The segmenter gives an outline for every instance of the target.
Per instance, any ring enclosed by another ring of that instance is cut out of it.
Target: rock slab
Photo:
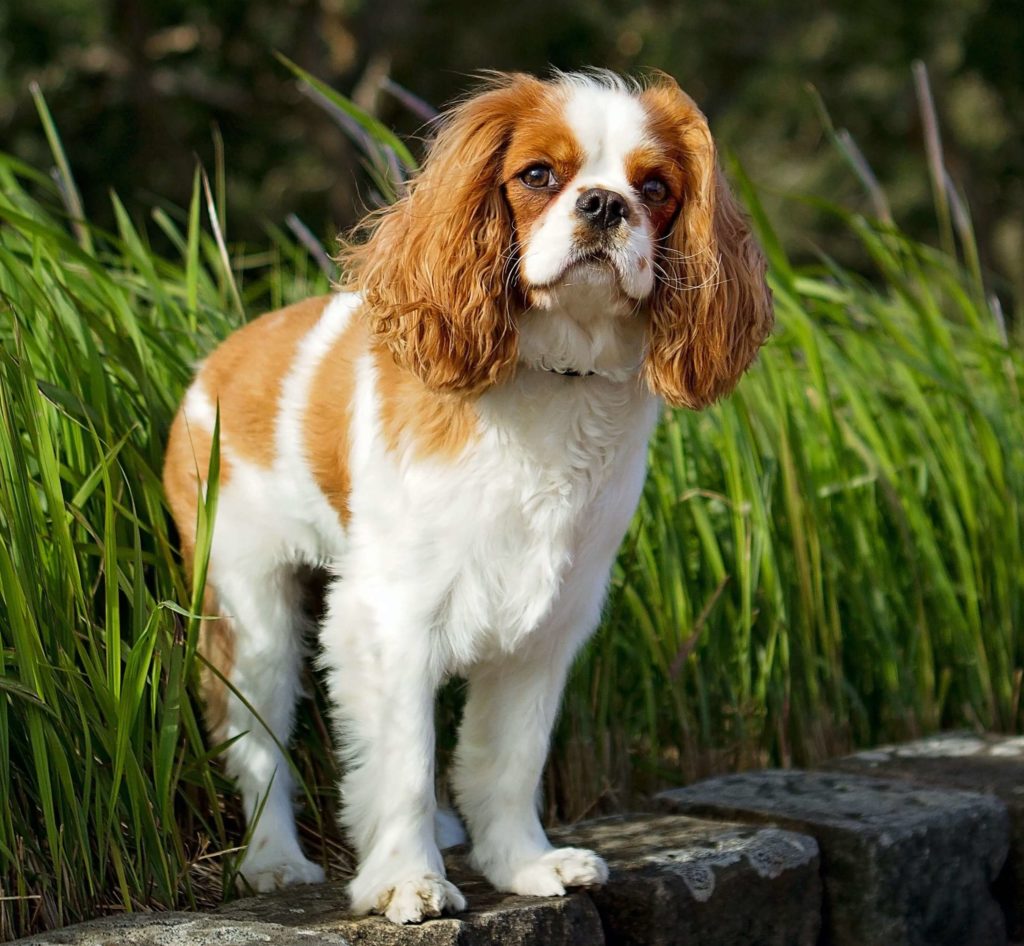
[[[398,927],[379,917],[355,918],[348,914],[345,886],[339,881],[235,901],[210,914],[173,913],[121,916],[79,925],[22,941],[22,946],[205,946],[249,946],[303,946],[317,942],[333,946],[603,946],[670,946],[699,943],[703,946],[816,946],[822,902],[818,844],[810,837],[779,829],[706,821],[679,815],[634,815],[602,819],[552,834],[555,843],[594,848],[609,861],[611,876],[607,886],[558,898],[525,898],[498,893],[468,868],[464,849],[446,857],[449,875],[466,896],[470,909],[462,914],[432,920],[418,926]]]
[[[17,941],[18,946],[130,946],[195,946],[199,944],[216,944],[220,946],[254,946],[258,944],[272,944],[276,946],[310,946],[315,943],[327,946],[351,946],[340,934],[326,933],[310,928],[226,919],[215,914],[201,914],[181,912],[168,912],[155,914],[134,913],[105,918],[75,925]]]
[[[343,883],[298,888],[235,902],[221,909],[218,915],[235,920],[257,920],[278,926],[294,925],[323,934],[340,935],[349,946],[533,946],[540,943],[555,946],[601,946],[604,942],[600,918],[591,900],[579,892],[562,898],[526,898],[497,893],[480,878],[469,874],[461,857],[449,858],[448,873],[466,897],[470,908],[461,914],[434,919],[419,925],[398,926],[381,917],[353,917],[347,913],[347,896]]]
[[[670,811],[778,826],[814,836],[820,847],[824,896],[822,943],[826,946],[996,946],[1007,942],[1003,917],[990,889],[1006,858],[1009,827],[1007,809],[993,796],[917,787],[903,783],[842,774],[788,771],[762,771],[712,779],[658,795],[658,803]]]
[[[474,909],[464,914],[432,920],[417,926],[397,926],[379,917],[356,918],[347,913],[347,896],[344,883],[335,882],[314,886],[294,887],[282,892],[239,900],[209,914],[184,913],[138,914],[101,919],[19,941],[20,946],[258,946],[453,946],[602,946],[604,941],[600,918],[592,902],[583,893],[561,898],[518,898],[496,894],[480,882],[459,878],[463,891],[473,898]]]
[[[818,846],[812,837],[784,830],[706,821],[681,816],[635,815],[595,820],[552,835],[553,842],[591,848],[607,859],[611,873],[607,885],[587,892],[600,913],[608,946],[816,946],[820,929],[821,895]]]
[[[828,762],[821,769],[907,781],[918,784],[993,794],[1006,805],[1010,819],[1010,845],[1006,863],[995,884],[996,895],[1006,915],[1008,932],[1012,940],[1024,942],[1024,737],[955,732],[941,734],[907,743],[880,747]]]

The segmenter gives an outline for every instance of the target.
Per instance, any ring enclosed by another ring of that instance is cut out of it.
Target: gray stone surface
[[[279,927],[292,926],[340,935],[352,946],[536,946],[600,946],[604,942],[598,912],[585,894],[578,893],[562,898],[525,898],[496,893],[486,882],[468,872],[460,855],[448,857],[449,878],[458,885],[470,904],[467,913],[435,919],[418,925],[400,927],[380,917],[353,918],[348,915],[344,884],[336,883],[300,888],[234,902],[218,911],[224,919],[270,923]]]
[[[435,919],[419,925],[399,927],[380,917],[354,918],[348,914],[344,882],[290,888],[281,892],[235,901],[209,914],[184,913],[138,914],[106,918],[18,941],[17,946],[256,946],[312,946],[319,943],[328,946],[602,946],[604,939],[597,909],[585,894],[578,893],[562,898],[524,898],[498,894],[481,879],[467,874],[460,857],[450,864],[450,875],[470,900],[471,910],[459,915]]]
[[[607,885],[588,892],[601,915],[608,946],[690,946],[814,946],[818,941],[821,905],[818,846],[812,837],[781,830],[699,820],[680,816],[636,815],[597,820],[552,835],[557,842],[593,848],[608,860],[611,875]]]
[[[560,898],[536,899],[499,894],[466,867],[465,849],[456,849],[446,858],[451,879],[460,886],[471,907],[465,914],[433,920],[418,926],[398,927],[379,917],[355,918],[348,915],[344,883],[335,882],[239,900],[208,914],[175,913],[123,916],[84,924],[21,942],[23,946],[104,946],[123,943],[127,946],[245,946],[264,943],[276,946],[321,943],[331,946],[600,946],[696,944],[703,946],[814,946],[820,922],[821,895],[817,844],[812,838],[780,830],[701,821],[684,816],[640,815],[602,819],[553,834],[556,843],[593,847],[608,859],[612,876],[606,888]]]
[[[97,920],[17,941],[22,946],[135,946],[194,946],[198,944],[216,944],[220,946],[253,946],[257,944],[272,944],[276,946],[310,946],[315,943],[327,946],[350,946],[349,941],[339,934],[302,926],[282,926],[270,923],[226,919],[214,914],[199,914],[179,912],[155,914],[129,914]]]
[[[224,946],[314,946],[516,946],[601,946],[604,942],[600,920],[592,902],[583,894],[551,899],[516,898],[498,895],[477,881],[460,879],[465,893],[473,898],[473,909],[462,915],[432,920],[421,925],[399,927],[379,917],[353,918],[346,913],[347,901],[343,883],[291,888],[279,893],[239,900],[213,913],[198,915],[183,912],[118,916],[71,927],[17,942],[22,946]]]
[[[1006,914],[1009,935],[1015,940],[1024,940],[1024,737],[956,732],[946,733],[907,743],[880,747],[828,762],[821,769],[909,781],[918,784],[972,791],[995,795],[1006,805],[1010,818],[1010,846],[1006,863],[995,884],[996,895]]]
[[[921,788],[903,783],[841,774],[769,771],[716,778],[658,795],[659,804],[672,811],[779,826],[814,836],[820,847],[824,889],[823,944],[834,946],[998,946],[1006,942],[1004,920],[990,888],[1006,857],[1009,826],[1006,808],[992,796]]]

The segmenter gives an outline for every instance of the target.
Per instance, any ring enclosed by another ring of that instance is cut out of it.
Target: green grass
[[[796,272],[760,220],[771,263],[779,327],[756,365],[729,400],[703,415],[679,411],[666,416],[652,447],[650,476],[641,507],[621,553],[605,626],[577,669],[564,735],[564,752],[579,774],[597,745],[593,771],[574,783],[572,770],[559,773],[574,788],[566,805],[576,814],[599,802],[609,772],[613,791],[740,766],[809,763],[854,746],[958,725],[1019,731],[1024,650],[1024,423],[1019,346],[1007,345],[977,283],[945,255],[855,215],[841,215],[878,267],[872,283],[828,264]]]
[[[160,480],[163,445],[173,412],[197,358],[241,321],[241,308],[251,311],[324,290],[327,282],[304,252],[281,240],[258,257],[229,264],[216,239],[199,229],[203,190],[197,178],[193,206],[177,220],[159,211],[152,222],[180,252],[174,262],[155,255],[118,205],[119,234],[103,234],[82,223],[69,228],[57,190],[47,178],[5,156],[0,161],[0,798],[0,938],[81,918],[107,907],[122,909],[191,902],[196,875],[206,896],[216,872],[196,872],[192,865],[219,865],[223,859],[196,860],[241,839],[222,817],[223,783],[209,764],[197,707],[184,683],[194,678],[195,621],[182,616],[197,598],[185,584],[169,529]],[[260,274],[245,285],[245,266]]]
[[[858,745],[956,725],[1020,730],[1024,639],[1024,413],[1021,409],[1022,358],[986,299],[967,228],[959,231],[966,267],[947,254],[911,241],[892,226],[834,211],[873,259],[874,271],[862,277],[828,263],[795,270],[744,186],[771,261],[779,329],[733,398],[707,412],[667,414],[652,445],[650,482],[616,568],[606,622],[573,674],[548,779],[549,811],[567,817],[626,802],[632,793],[717,770],[765,763],[800,764]],[[232,795],[210,758],[193,693],[196,589],[185,585],[158,481],[164,437],[193,363],[247,316],[326,288],[326,279],[304,249],[277,233],[258,254],[232,250],[223,237],[223,190],[196,179],[191,206],[179,214],[158,210],[144,231],[114,201],[120,231],[105,234],[64,210],[77,207],[71,173],[51,127],[60,183],[0,155],[0,798],[0,939],[104,912],[210,902],[228,885],[241,830]],[[294,761],[317,816],[305,815],[307,841],[327,833],[327,854],[339,854],[330,831],[334,769],[321,712],[309,706]],[[371,166],[383,188],[394,161]],[[148,241],[156,233],[173,251],[156,253]]]

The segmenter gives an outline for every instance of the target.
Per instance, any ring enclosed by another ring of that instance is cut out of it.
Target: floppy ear
[[[513,223],[501,189],[502,156],[517,116],[539,82],[527,76],[509,76],[448,112],[418,177],[411,182],[407,195],[379,216],[367,243],[342,250],[342,266],[369,309],[373,334],[389,349],[398,364],[416,373],[427,386],[440,390],[474,392],[498,382],[513,370],[517,353],[517,340],[512,315],[518,303],[508,268],[514,265]]]
[[[660,264],[664,268],[652,298],[649,338],[644,371],[649,388],[672,405],[700,409],[731,391],[774,325],[771,295],[765,280],[766,262],[742,212],[734,200],[718,164],[715,147],[705,117],[690,98],[668,77],[642,95],[661,132],[672,136],[677,144],[679,161],[684,173],[684,193],[674,226],[662,244]]]

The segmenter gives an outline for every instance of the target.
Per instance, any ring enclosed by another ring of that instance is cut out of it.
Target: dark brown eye
[[[541,164],[536,164],[527,169],[519,175],[521,181],[528,187],[535,189],[543,189],[553,186],[556,182],[553,174],[551,170],[548,166]]]
[[[649,178],[642,186],[641,191],[644,199],[652,203],[662,203],[668,198],[668,189],[664,182],[657,178]]]

